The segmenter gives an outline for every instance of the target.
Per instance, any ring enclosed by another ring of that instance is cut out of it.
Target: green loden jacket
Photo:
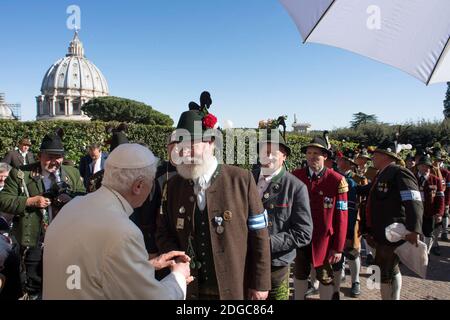
[[[12,169],[5,183],[5,187],[0,193],[0,211],[16,215],[14,219],[12,233],[21,246],[33,247],[37,246],[41,231],[41,226],[42,216],[41,209],[33,207],[26,207],[27,196],[21,179],[23,179],[27,187],[30,197],[43,194],[44,190],[43,177],[41,173],[41,164],[38,162],[33,164],[22,167],[21,170],[16,169]],[[69,166],[61,165],[61,179],[69,185],[69,190],[71,194],[85,194],[85,189],[78,170]]]

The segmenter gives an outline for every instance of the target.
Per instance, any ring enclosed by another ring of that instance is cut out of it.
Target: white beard
[[[200,162],[202,163],[190,164],[181,164],[176,166],[176,167],[178,174],[185,179],[196,180],[200,177],[208,172],[214,164],[214,157],[208,157],[210,158],[205,158],[201,161]]]

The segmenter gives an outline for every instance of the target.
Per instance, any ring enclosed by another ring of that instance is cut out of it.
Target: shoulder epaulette
[[[348,192],[349,188],[348,189],[348,184],[345,178],[346,177],[343,177],[340,182],[338,188],[338,193],[344,193]]]

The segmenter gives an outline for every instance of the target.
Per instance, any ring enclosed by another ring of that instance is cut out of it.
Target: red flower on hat
[[[210,113],[203,117],[202,122],[204,128],[207,129],[212,129],[216,126],[217,122],[217,118],[212,114]]]

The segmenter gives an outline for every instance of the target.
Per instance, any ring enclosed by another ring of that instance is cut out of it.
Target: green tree
[[[82,108],[83,112],[94,121],[113,121],[151,125],[173,126],[173,120],[167,115],[159,112],[155,110],[150,106],[144,103],[128,99],[117,97],[109,96],[107,97],[101,97],[92,99],[83,105]]]
[[[450,82],[447,82],[447,86],[446,97],[444,101],[443,102],[444,106],[444,110],[443,112],[446,119],[449,119],[450,117]]]
[[[363,124],[365,125],[371,123],[377,123],[377,119],[376,115],[372,114],[366,114],[362,112],[358,112],[358,113],[353,114],[353,119],[351,122],[351,128],[355,129],[359,127],[359,126]]]

